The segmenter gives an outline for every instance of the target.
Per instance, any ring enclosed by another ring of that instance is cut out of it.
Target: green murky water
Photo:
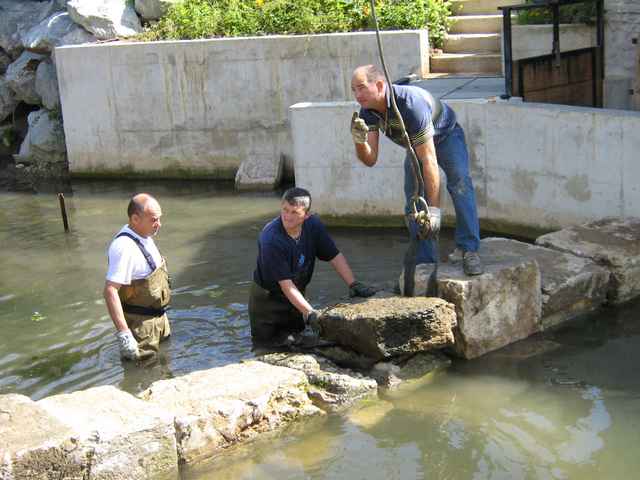
[[[108,383],[135,393],[153,381],[251,357],[247,310],[247,295],[256,252],[256,237],[263,224],[278,213],[277,195],[239,195],[224,187],[202,183],[163,184],[151,183],[76,183],[73,196],[66,195],[72,233],[63,233],[56,196],[0,194],[0,393],[22,393],[34,399]],[[230,451],[183,475],[185,479],[233,478],[294,479],[365,478],[502,479],[521,478],[635,478],[640,465],[636,449],[640,442],[640,303],[615,310],[605,310],[559,331],[536,337],[471,362],[456,361],[450,369],[346,412],[294,426],[285,432]],[[106,265],[105,250],[112,236],[126,220],[125,209],[129,194],[148,190],[159,198],[165,215],[157,244],[168,258],[174,281],[171,340],[164,345],[162,361],[149,369],[125,368],[119,359],[112,326],[101,297]],[[372,282],[388,282],[398,276],[406,242],[404,231],[332,230],[334,237],[360,279]],[[314,304],[336,301],[347,292],[328,266],[320,265],[309,292]],[[443,250],[450,248],[450,238],[445,235]]]

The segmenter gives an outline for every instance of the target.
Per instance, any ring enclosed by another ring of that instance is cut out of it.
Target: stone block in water
[[[237,190],[268,191],[275,189],[281,182],[283,169],[283,161],[280,155],[271,155],[269,156],[251,156],[243,161],[237,171],[235,179],[235,185]]]
[[[202,459],[229,445],[256,437],[258,433],[273,430],[297,418],[322,413],[311,402],[306,392],[310,385],[304,372],[255,361],[250,361],[191,373],[182,377],[154,382],[149,388],[140,394],[140,398],[172,412],[176,426],[178,457],[181,462],[192,463]]]
[[[164,409],[149,404],[112,386],[102,386],[67,394],[51,396],[37,402],[38,406],[62,423],[71,427],[77,450],[88,452],[85,460],[89,470],[86,478],[95,479],[114,479],[118,478],[143,479],[175,479],[178,475],[178,461],[176,447],[176,433],[172,415]]]
[[[541,330],[541,312],[542,304],[540,271],[536,260],[523,258],[524,259],[504,259],[484,262],[485,274],[468,278],[457,264],[440,264],[438,279],[438,293],[441,298],[455,305],[458,325],[455,331],[455,352],[464,358],[471,359],[527,337]]]
[[[490,264],[505,259],[535,259],[539,266],[541,277],[542,303],[542,328],[548,328],[562,323],[581,314],[597,309],[605,303],[610,273],[607,269],[598,265],[590,259],[577,256],[573,254],[505,238],[486,238],[481,241],[480,249],[482,261]]]
[[[619,304],[632,299],[640,295],[640,218],[606,218],[577,226],[569,227],[562,230],[541,236],[535,241],[538,245],[590,259],[610,270],[611,274],[607,296],[608,303]]]
[[[454,339],[452,330],[456,324],[456,317],[454,306],[438,298],[418,297],[414,298],[398,297],[372,298],[362,301],[340,304],[326,310],[321,319],[323,337],[374,359],[379,360],[396,356],[444,348],[451,345]]]
[[[256,358],[266,363],[294,369],[304,372],[312,386],[308,392],[315,404],[324,410],[334,412],[339,411],[351,406],[359,399],[377,393],[377,384],[374,379],[366,377],[361,374],[348,369],[339,368],[330,361],[317,355],[297,353],[271,353]]]

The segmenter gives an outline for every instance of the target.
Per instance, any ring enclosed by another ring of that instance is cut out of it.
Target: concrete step
[[[489,14],[497,14],[501,12],[498,9],[499,6],[504,6],[515,5],[525,3],[524,0],[453,0],[451,3],[451,9],[452,15],[466,15]]]
[[[493,14],[491,15],[473,15],[455,16],[449,17],[452,21],[449,33],[452,34],[488,33],[500,33],[502,25],[502,14]]]
[[[501,53],[501,34],[497,33],[477,33],[475,34],[459,34],[447,35],[444,41],[443,50],[447,53]]]
[[[459,74],[462,73],[476,73],[498,75],[502,73],[501,58],[501,54],[485,54],[463,53],[445,53],[432,55],[430,59],[430,71],[434,73],[442,72]]]

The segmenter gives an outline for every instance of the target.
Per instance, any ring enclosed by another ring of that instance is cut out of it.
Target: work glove
[[[351,298],[356,297],[361,297],[365,298],[373,296],[376,292],[375,288],[358,281],[354,281],[353,283],[349,285],[349,295]]]
[[[305,328],[300,335],[300,344],[304,347],[313,347],[318,344],[320,335],[320,324],[319,319],[320,313],[316,310],[312,310],[304,315]]]
[[[358,113],[354,112],[351,122],[351,134],[353,138],[354,143],[359,144],[363,144],[367,142],[368,127],[363,119],[359,117]]]
[[[430,206],[428,215],[430,226],[430,238],[436,237],[439,233],[441,225],[441,212],[440,208],[436,207]]]
[[[124,331],[118,331],[116,334],[119,344],[120,353],[121,357],[126,359],[133,360],[139,358],[138,344],[136,340],[133,336],[130,330]]]

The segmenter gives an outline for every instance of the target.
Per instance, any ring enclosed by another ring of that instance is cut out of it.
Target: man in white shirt
[[[144,192],[131,197],[127,210],[129,221],[117,234],[108,249],[108,269],[103,293],[109,314],[116,328],[121,357],[128,359],[140,359],[154,356],[159,351],[159,343],[170,335],[170,327],[166,312],[170,299],[169,278],[165,260],[161,255],[152,238],[160,230],[162,212],[158,201]]]

